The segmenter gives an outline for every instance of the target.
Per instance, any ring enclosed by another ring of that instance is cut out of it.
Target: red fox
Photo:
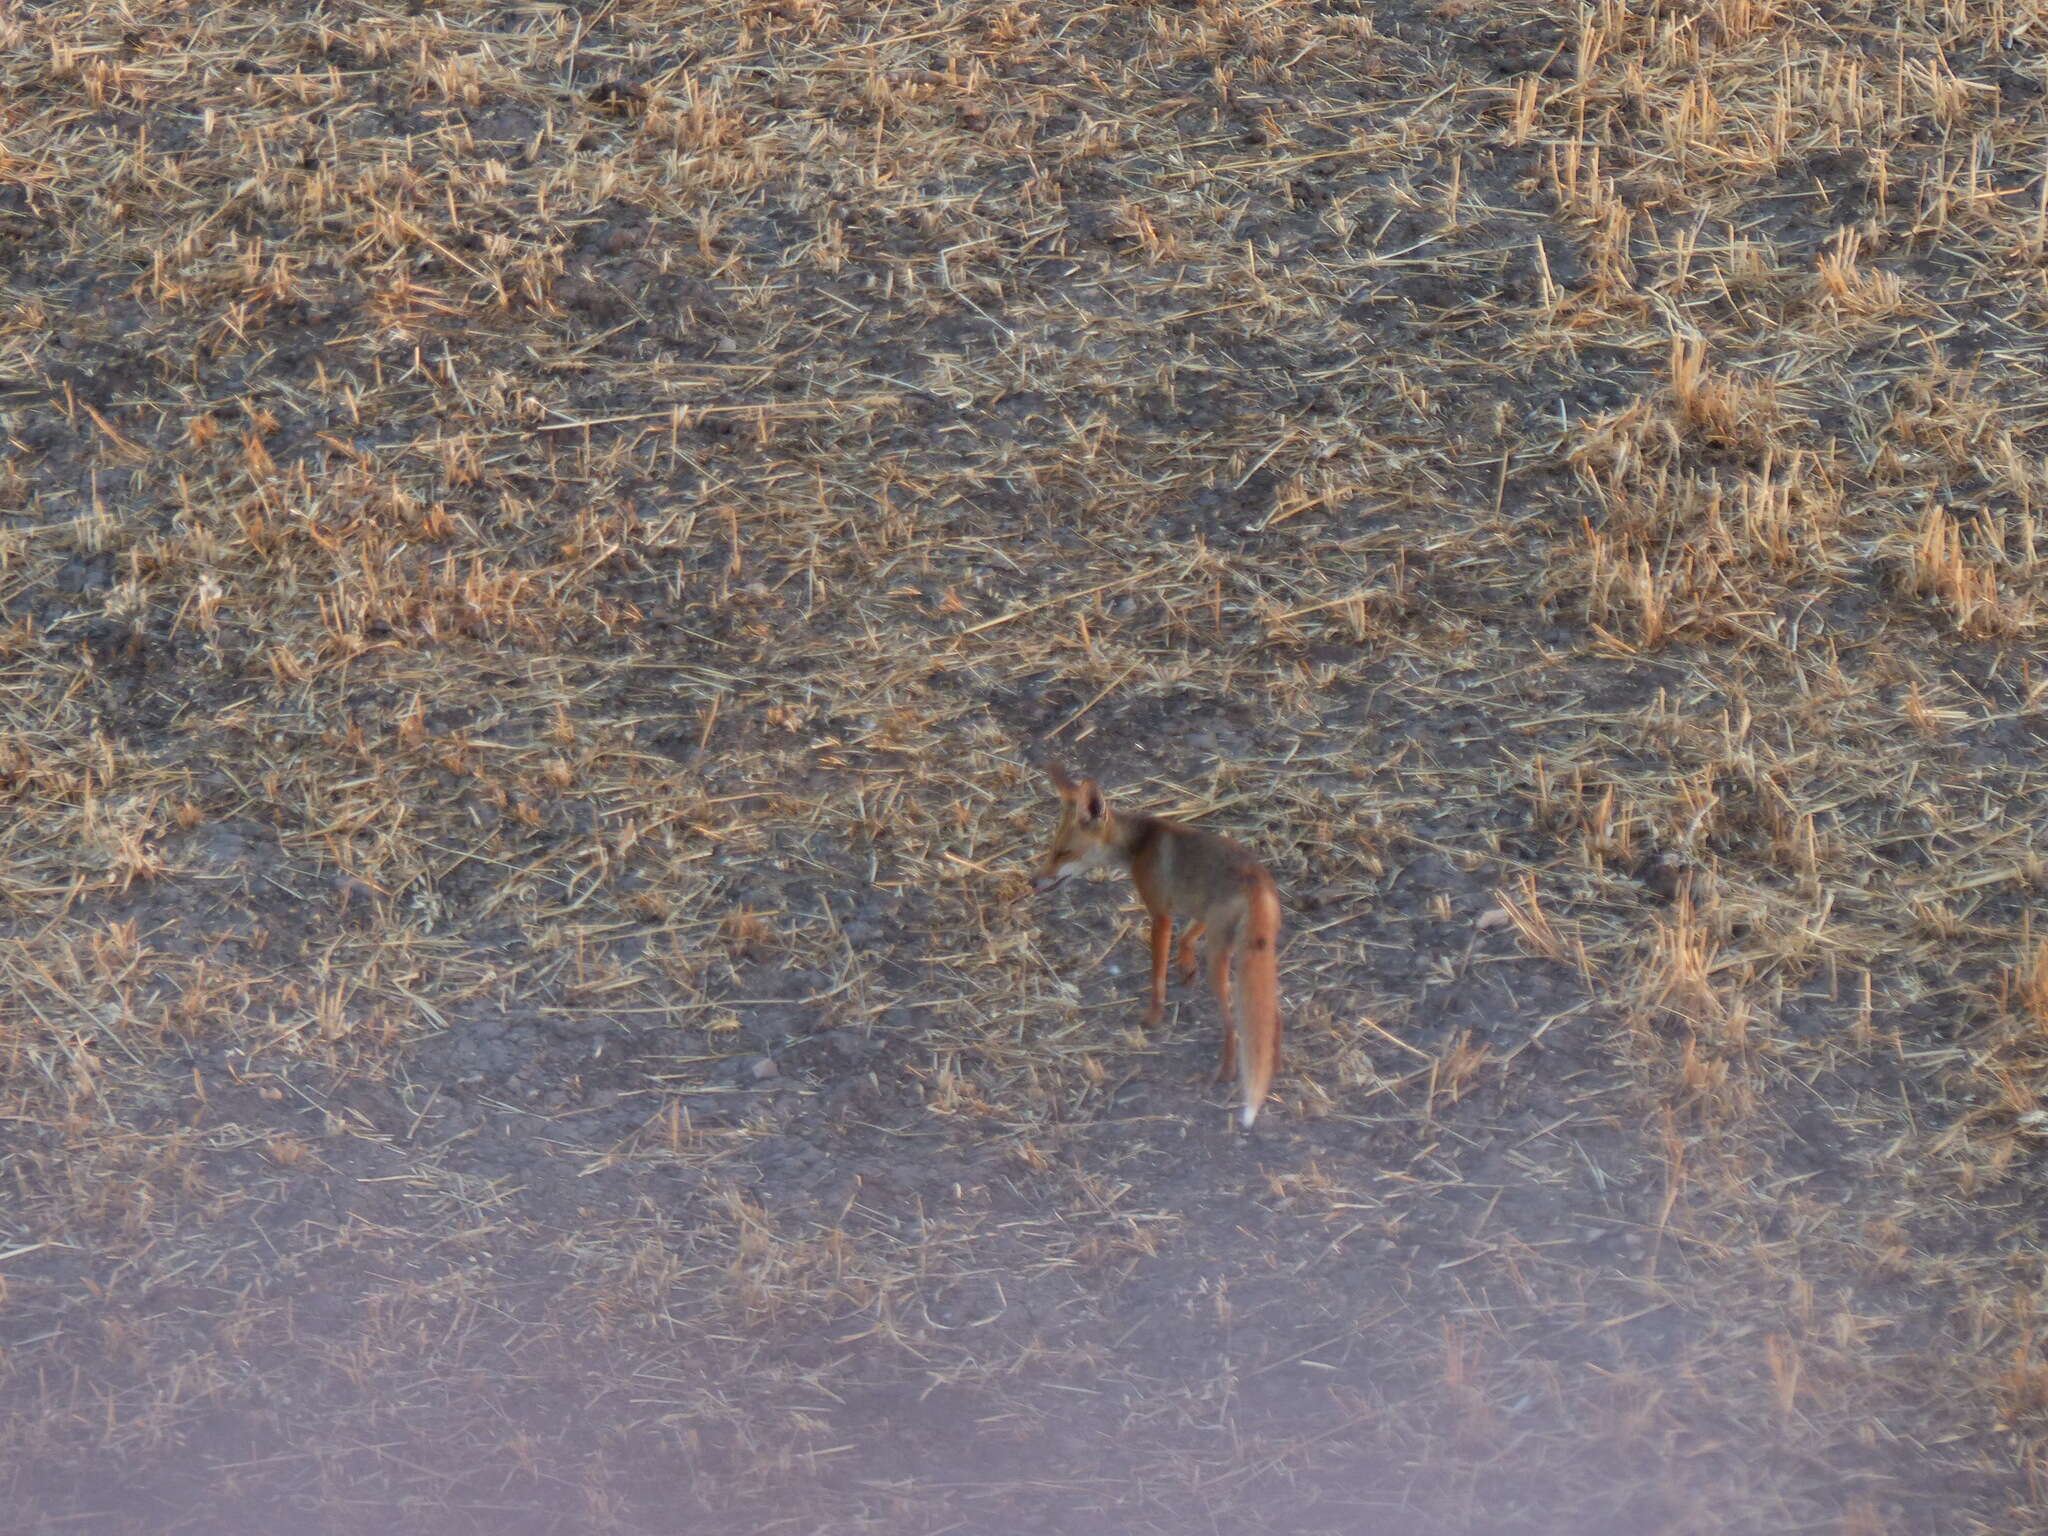
[[[1179,967],[1184,984],[1195,974],[1195,941],[1207,934],[1210,980],[1223,1015],[1223,1046],[1216,1080],[1227,1080],[1235,1069],[1241,1096],[1240,1123],[1251,1128],[1278,1068],[1281,1031],[1276,984],[1280,905],[1273,878],[1248,849],[1230,839],[1144,813],[1113,811],[1093,779],[1074,782],[1056,765],[1046,770],[1064,803],[1060,822],[1033,884],[1036,893],[1049,893],[1075,874],[1113,865],[1128,870],[1151,919],[1151,999],[1144,1026],[1156,1028],[1163,1014],[1166,978],[1176,916],[1190,921],[1180,946]],[[1232,959],[1238,961],[1234,994],[1231,982]]]

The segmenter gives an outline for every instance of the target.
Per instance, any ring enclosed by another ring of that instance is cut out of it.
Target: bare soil
[[[1586,6],[1290,0],[335,4],[23,3],[0,19],[0,1497],[19,1532],[776,1532],[2032,1533],[2047,1529],[2048,936],[2039,927],[2048,463],[2048,14],[2037,5],[1701,0]],[[1285,1073],[1255,1134],[1232,1130],[1211,1003],[1192,988],[1146,1037],[1140,935],[1121,887],[1028,900],[1051,757],[1259,848],[1287,896]]]

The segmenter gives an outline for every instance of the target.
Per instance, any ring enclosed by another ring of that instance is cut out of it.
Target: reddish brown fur
[[[1207,937],[1211,983],[1223,1015],[1224,1029],[1218,1079],[1239,1076],[1242,1124],[1251,1126],[1277,1072],[1281,1032],[1277,992],[1278,896],[1270,875],[1249,850],[1228,838],[1142,813],[1118,813],[1108,806],[1094,780],[1073,781],[1057,767],[1047,769],[1062,799],[1062,816],[1034,886],[1048,892],[1074,874],[1108,864],[1128,870],[1151,919],[1151,988],[1145,1026],[1155,1028],[1163,1015],[1167,968],[1172,956],[1175,918],[1188,920],[1178,959],[1184,982],[1193,975],[1196,939]]]

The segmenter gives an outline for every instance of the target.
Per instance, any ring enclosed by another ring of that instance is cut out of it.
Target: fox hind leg
[[[1184,986],[1194,979],[1197,968],[1196,944],[1206,930],[1206,923],[1198,921],[1190,924],[1181,940],[1178,960],[1180,981]]]
[[[1217,999],[1222,1019],[1222,1048],[1216,1081],[1227,1081],[1234,1075],[1237,1049],[1237,1026],[1231,998],[1230,976],[1231,948],[1220,936],[1211,943],[1209,967],[1211,987]]]

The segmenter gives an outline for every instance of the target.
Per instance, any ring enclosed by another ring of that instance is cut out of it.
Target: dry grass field
[[[2048,7],[2039,0],[1154,0],[51,1],[0,10],[0,1493],[10,1533],[801,1533],[2041,1533],[2048,1525],[2048,347]],[[1053,822],[1047,758],[1257,846],[1285,893],[1288,1063],[1255,1134],[1232,1129],[1202,993],[1142,1035],[1142,932],[1120,886],[1028,899],[1028,863]]]

